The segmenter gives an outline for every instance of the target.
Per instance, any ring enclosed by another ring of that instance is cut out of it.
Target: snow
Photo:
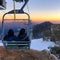
[[[31,40],[31,44],[30,48],[32,49],[41,51],[42,50],[49,50],[48,47],[52,47],[55,46],[55,43],[50,41],[43,41],[43,39],[41,38],[39,39],[35,39]],[[0,41],[0,46],[3,46],[3,44],[1,40]]]
[[[0,41],[0,46],[3,46],[3,44],[1,40]]]
[[[31,49],[40,50],[38,51],[45,50],[49,50],[48,47],[52,47],[55,46],[55,43],[50,41],[43,41],[42,37],[41,39],[33,39],[31,42]]]

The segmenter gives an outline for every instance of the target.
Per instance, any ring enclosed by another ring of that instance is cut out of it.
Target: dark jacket
[[[10,36],[10,38],[7,34],[4,38],[4,41],[17,41],[17,37],[15,36]]]
[[[18,36],[19,40],[29,41],[29,39],[27,35],[28,34],[20,34],[22,35]]]

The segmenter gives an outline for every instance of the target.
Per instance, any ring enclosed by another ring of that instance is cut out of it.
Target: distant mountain
[[[38,24],[33,27],[33,35],[35,38],[39,38],[42,37],[43,34],[40,33],[43,33],[45,31],[52,29],[51,28],[52,23],[50,22],[44,22],[39,24]]]

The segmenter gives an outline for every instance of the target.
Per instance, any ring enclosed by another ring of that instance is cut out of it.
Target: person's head
[[[26,32],[24,28],[22,28],[19,32],[18,37],[22,36],[26,34]]]
[[[19,32],[20,34],[24,34],[25,33],[25,29],[23,27]]]
[[[14,31],[11,29],[9,29],[8,34],[8,36],[14,36]]]

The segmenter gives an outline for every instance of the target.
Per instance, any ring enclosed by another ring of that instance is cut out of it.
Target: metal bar
[[[15,41],[11,40],[13,41],[2,41],[5,43],[10,43],[8,42],[17,43],[22,43],[31,42],[29,41]]]
[[[23,12],[24,7],[25,7],[29,0],[25,0],[25,2],[23,6],[22,6],[20,10],[22,10]]]
[[[27,44],[9,44],[7,43],[8,46],[11,45],[9,46],[14,45],[12,46],[16,45],[20,45],[18,46],[23,45],[29,45]]]
[[[16,15],[15,6],[15,0],[14,1],[14,21],[16,19]]]
[[[29,20],[27,19],[14,19],[17,20]],[[13,19],[4,19],[7,20],[15,20]]]
[[[2,18],[2,40],[3,42],[4,34],[4,18],[7,13],[5,13]]]

